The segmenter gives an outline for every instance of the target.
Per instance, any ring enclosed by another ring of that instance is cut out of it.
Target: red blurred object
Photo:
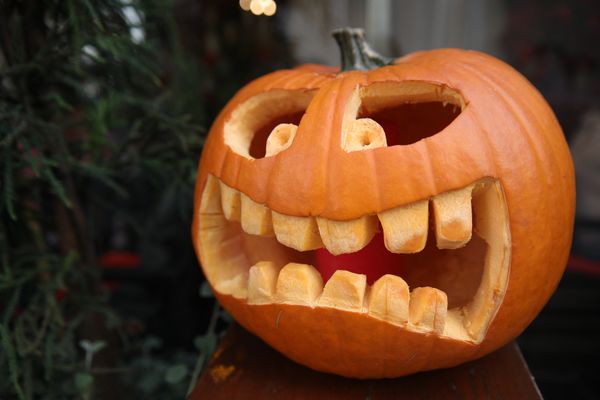
[[[568,270],[575,271],[595,276],[600,277],[600,262],[580,257],[575,255],[571,255],[568,262]]]
[[[358,252],[336,256],[330,253],[324,248],[316,250],[316,267],[322,276],[324,282],[327,282],[336,270],[341,269],[360,274],[366,274],[368,283],[372,284],[383,275],[388,274],[400,275],[402,267],[402,259],[396,254],[389,252],[385,247],[383,234],[379,233],[373,237],[370,243]]]
[[[64,288],[57,288],[55,292],[55,297],[57,301],[58,302],[60,303],[65,297],[67,293],[67,290]]]
[[[102,255],[100,259],[100,263],[101,267],[106,269],[119,268],[127,269],[130,268],[138,268],[141,263],[140,257],[135,253],[128,251],[114,250],[110,250]]]
[[[117,281],[113,280],[106,280],[102,283],[102,287],[108,291],[109,292],[111,292],[117,289],[121,286],[121,283]]]

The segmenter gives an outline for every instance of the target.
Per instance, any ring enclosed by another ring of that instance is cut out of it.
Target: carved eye
[[[288,148],[292,143],[300,121],[314,95],[314,91],[295,91],[276,90],[260,94],[251,98],[238,106],[232,113],[230,119],[225,123],[224,132],[225,143],[236,153],[251,159],[257,159],[274,155]]]
[[[439,133],[457,117],[465,106],[462,96],[456,91],[448,87],[425,82],[414,82],[396,83],[376,83],[358,90],[348,104],[344,123],[342,144],[345,151],[349,152],[387,146],[402,145],[408,145]]]

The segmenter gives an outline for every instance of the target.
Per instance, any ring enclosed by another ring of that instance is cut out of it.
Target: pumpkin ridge
[[[531,89],[527,95],[533,99],[533,101],[525,101],[525,97],[516,95],[514,85],[517,82],[510,81],[508,85],[502,87],[492,74],[488,74],[487,77],[494,82],[498,90],[506,94],[506,97],[513,99],[518,106],[512,107],[516,115],[522,115],[516,113],[519,109],[527,111],[528,118],[520,118],[527,120],[532,119],[535,123],[536,127],[535,132],[539,131],[544,142],[544,147],[550,148],[551,158],[550,163],[561,167],[565,164],[559,162],[560,157],[558,153],[560,152],[556,144],[556,137],[548,136],[556,131],[556,129],[545,129],[547,124],[543,123],[541,119],[541,114],[533,111],[531,104],[535,102],[536,106],[543,106],[547,109],[544,116],[550,119],[549,124],[560,126],[558,122],[547,105],[543,103],[543,99],[535,86],[531,85],[524,77],[520,76],[523,82],[519,82],[519,84],[525,84],[529,85]],[[526,128],[526,133],[532,142],[534,141],[530,130]],[[550,181],[548,184],[553,185]],[[547,174],[544,175],[548,178]],[[562,139],[561,135],[559,138]]]
[[[417,77],[411,76],[410,69],[408,73],[403,69],[397,68],[397,69],[386,66],[377,70],[378,75],[390,75],[394,79],[390,79],[390,81],[404,82],[428,82],[438,86],[446,86],[459,93],[465,103],[465,104],[461,111],[462,115],[465,111],[468,104],[468,98],[465,97],[461,90],[440,81],[425,79],[422,77]],[[439,188],[430,155],[430,140],[434,136],[430,136],[419,140],[425,147],[421,153],[423,159],[427,160],[427,176],[426,180],[428,183],[427,185],[432,189],[428,190],[432,193],[439,193]],[[421,69],[427,72],[427,75],[433,75],[437,72],[428,66],[426,65]],[[377,76],[377,79],[368,83],[376,83],[384,81],[381,76]],[[402,62],[394,64],[394,66],[403,66]],[[402,60],[407,56],[397,59],[396,61]],[[379,209],[383,208],[380,204]],[[416,144],[417,143],[413,143],[408,146]]]
[[[496,148],[491,139],[490,140],[491,135],[489,128],[484,122],[479,114],[478,110],[471,108],[469,112],[464,112],[460,115],[465,114],[465,118],[471,118],[473,121],[473,125],[477,126],[481,129],[483,134],[475,135],[475,137],[480,138],[485,142],[484,148],[487,154],[488,155],[484,158],[493,164],[493,176],[498,178],[500,169],[496,160],[499,153]],[[463,70],[457,68],[453,72],[459,76],[464,74],[466,78],[474,74],[467,74],[464,70],[465,65],[460,62],[456,62],[463,67]],[[469,101],[468,96],[464,96],[466,103]],[[466,111],[468,103],[466,104],[464,109]],[[474,72],[478,75],[478,69]],[[460,92],[463,92],[459,89],[454,89]],[[465,53],[461,51],[460,53]]]
[[[540,115],[531,110],[531,102],[525,101],[525,98],[518,96],[514,96],[505,88],[497,88],[512,98],[517,105],[511,105],[513,114],[517,116],[523,126],[526,126],[523,121],[533,120],[533,125],[537,125],[532,130],[524,128],[525,134],[531,144],[535,142],[531,132],[543,132],[540,136],[544,143],[543,144],[531,145],[538,158],[538,169],[545,179],[546,186],[550,191],[555,190],[553,184],[563,172],[562,168],[559,172],[552,168],[541,168],[545,164],[555,165],[561,168],[565,162],[559,162],[559,156],[557,153],[557,148],[554,144],[557,138],[550,140],[549,134],[556,131],[556,129],[546,129],[540,119]],[[552,276],[548,274],[543,274],[544,286],[552,284],[556,286],[559,282],[555,282]],[[543,152],[547,157],[539,157],[540,148],[548,148],[550,152]],[[527,110],[529,118],[523,117],[519,110]],[[490,79],[499,87],[498,83],[490,75]],[[537,89],[533,88],[537,95]],[[511,84],[507,87],[512,89]],[[551,240],[558,240],[558,237]],[[562,140],[561,136],[558,140]],[[566,225],[569,222],[565,221]]]
[[[432,193],[439,193],[439,188],[434,171],[433,164],[430,155],[430,144],[428,140],[424,138],[423,142],[424,146],[422,158],[426,160],[427,172],[427,177],[426,179]]]
[[[377,172],[376,152],[374,151],[370,151],[366,153],[366,167],[369,172],[371,182],[375,182],[375,186],[373,196],[373,200],[376,205],[378,209],[381,208],[381,196],[380,192],[381,190],[381,186],[380,182],[376,179],[378,175]]]
[[[533,149],[533,154],[536,161],[534,164],[537,170],[536,175],[543,175],[546,179],[546,183],[548,183],[548,173],[541,174],[541,166],[545,157],[541,156],[540,144],[531,137],[529,126],[532,126],[527,124],[527,118],[523,118],[522,111],[524,108],[522,103],[517,108],[511,101],[519,102],[518,98],[509,93],[502,87],[497,82],[493,77],[482,72],[473,66],[467,63],[461,63],[465,68],[477,74],[481,80],[494,89],[499,94],[498,96],[505,105],[509,112],[508,115],[514,115],[517,123],[520,128],[520,132],[508,132],[512,135],[518,134],[523,136],[529,144],[531,149]],[[533,128],[534,131],[543,131],[538,123],[537,129]]]
[[[317,91],[301,120],[296,136],[288,152],[281,153],[275,156],[275,162],[267,177],[269,190],[267,194],[267,204],[270,208],[273,203],[279,201],[281,190],[288,183],[280,181],[282,176],[281,172],[287,169],[286,164],[295,163],[293,150],[310,144],[310,136],[317,130],[321,131],[322,136],[330,135],[331,125],[335,122],[333,117],[327,118],[325,123],[322,119],[320,124],[314,124],[313,120],[319,117],[318,112],[310,111],[319,105],[317,110],[323,107],[322,103],[328,104],[330,96],[325,96]],[[310,188],[318,192],[324,191],[324,187],[326,183],[326,169],[309,169],[302,172],[301,176],[297,177],[299,186]],[[318,210],[323,208],[324,198],[308,198],[303,201],[304,206],[311,214],[318,214]],[[320,163],[326,163],[329,146],[314,146],[310,157]],[[324,79],[321,88],[330,91],[336,91],[335,87],[340,83],[335,79]],[[320,145],[328,143],[320,138]],[[311,192],[307,190],[302,190],[302,194]]]
[[[307,80],[306,85],[306,86],[311,88],[312,90],[320,88],[320,87],[328,81],[332,79],[330,76],[322,75],[315,73],[313,78],[311,80]]]
[[[305,71],[296,71],[292,69],[288,69],[290,70],[285,70],[285,74],[283,74],[277,78],[272,80],[268,80],[266,85],[263,86],[259,92],[260,93],[266,92],[274,90],[287,90],[291,87],[295,87],[291,84],[295,81],[305,78],[308,75],[313,75],[309,72]],[[258,93],[254,93],[252,97],[256,95]]]
[[[314,78],[311,73],[303,72],[299,75],[296,71],[296,74],[292,74],[290,78],[283,82],[281,89],[286,90],[290,90],[294,91],[300,89],[300,90],[304,89],[307,90],[311,89],[309,84]]]
[[[285,170],[285,164],[289,161],[285,153],[280,153],[273,156],[274,159],[273,164],[266,177],[266,194],[265,205],[268,205],[277,200],[274,196],[277,192],[280,183],[277,178],[280,169]],[[298,130],[295,137],[288,150],[293,151],[296,145],[298,145],[298,141],[302,140],[301,135],[303,131],[301,130],[302,122],[307,114],[308,108],[307,108],[298,126]],[[316,92],[313,101],[318,94]]]
[[[242,103],[252,97],[262,92],[270,90],[276,85],[285,80],[288,76],[299,73],[306,73],[302,71],[298,72],[289,69],[272,72],[252,80],[228,101],[223,111],[230,113],[234,107]]]
[[[328,154],[335,148],[336,135],[341,135],[341,123],[339,124],[340,128],[340,132],[331,132],[332,128],[336,126],[335,121],[343,118],[344,111],[340,112],[337,106],[340,94],[340,89],[343,85],[343,80],[336,77],[335,84],[338,91],[334,91],[335,97],[333,101],[336,106],[334,114],[331,119],[331,123],[327,130],[329,132],[329,136],[325,153]],[[320,210],[315,213],[315,216],[320,216],[320,211],[321,210],[327,207],[328,200],[331,196],[328,189],[325,189],[325,198],[322,203]],[[333,186],[330,181],[332,178],[330,174],[326,174],[323,180],[326,184],[326,188],[330,188]],[[330,157],[326,157],[324,163],[325,167],[322,172],[328,171],[331,167]]]
[[[508,115],[514,115],[520,128],[519,134],[523,136],[528,143],[530,148],[536,161],[533,165],[536,170],[535,176],[543,176],[546,185],[549,190],[553,190],[552,182],[556,179],[553,168],[542,168],[542,165],[547,164],[547,153],[540,150],[540,147],[551,149],[551,157],[556,165],[563,165],[555,162],[557,158],[554,146],[550,144],[546,136],[546,132],[539,120],[537,113],[530,111],[530,103],[525,101],[522,97],[514,95],[505,89],[505,85],[501,85],[494,77],[504,73],[500,70],[498,75],[488,74],[467,63],[462,63],[465,67],[475,73],[487,84],[499,93],[499,97],[506,106],[509,111]],[[542,274],[541,278],[543,282],[542,286],[547,286],[555,279],[549,274]],[[538,132],[543,132],[540,136],[544,143],[540,145],[531,135],[531,131]],[[533,124],[526,123],[533,118]],[[523,115],[524,110],[528,111],[526,116]],[[545,153],[546,157],[541,156]]]
[[[336,107],[331,119],[331,124],[327,130],[329,137],[327,143],[326,154],[343,152],[341,142],[343,123],[346,111],[345,101],[352,96],[352,92],[358,88],[357,78],[363,78],[365,74],[361,71],[348,71],[347,74],[352,74],[351,79],[347,79],[348,75],[344,78],[339,77],[334,81],[338,90],[331,91],[335,97],[332,100]],[[334,191],[338,183],[332,181],[335,177],[331,174],[327,174],[324,180],[327,188],[324,199],[322,209],[330,208],[332,199],[337,198],[337,193],[331,193],[332,188]],[[323,172],[329,171],[332,167],[330,157],[326,157]],[[321,212],[314,214],[321,217]],[[345,102],[341,105],[338,104],[343,101]],[[333,168],[337,167],[334,164]]]
[[[386,78],[386,80],[393,81],[405,81],[407,80],[401,73],[400,75],[400,70],[395,70],[397,69],[390,67],[392,66],[388,66],[380,69],[378,72],[385,77],[386,75],[390,78]]]

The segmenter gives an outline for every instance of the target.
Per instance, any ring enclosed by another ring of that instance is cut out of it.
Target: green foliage
[[[119,332],[120,320],[108,305],[106,293],[102,290],[97,265],[98,242],[97,229],[106,213],[123,213],[132,225],[142,229],[146,215],[117,208],[140,194],[140,187],[152,188],[157,211],[166,204],[178,206],[178,216],[188,224],[197,159],[206,118],[196,96],[185,93],[200,85],[199,68],[183,56],[176,45],[169,1],[158,0],[125,2],[120,0],[1,0],[0,5],[0,313],[0,378],[0,398],[91,398],[95,381],[99,373],[92,361],[96,354],[102,354],[105,343],[92,341],[89,332]],[[167,371],[167,382],[173,382],[190,373],[192,366]],[[132,28],[143,29],[146,39],[142,41],[132,39]],[[127,18],[126,7],[140,18],[138,23]]]
[[[184,364],[175,364],[177,365],[170,366],[167,370],[165,376],[165,380],[170,384],[177,384],[181,382],[185,379],[188,374],[188,367]]]
[[[124,380],[133,391],[132,398],[158,398],[168,400],[176,400],[184,398],[193,388],[200,371],[216,347],[217,339],[215,332],[209,330],[205,335],[197,337],[195,342],[209,343],[209,347],[204,346],[198,347],[199,357],[192,353],[181,351],[169,351],[164,348],[161,339],[151,336],[141,342],[133,345],[137,355],[124,373]]]

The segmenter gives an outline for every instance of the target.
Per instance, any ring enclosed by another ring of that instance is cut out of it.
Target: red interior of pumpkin
[[[326,248],[316,249],[315,260],[315,266],[321,274],[325,283],[337,269],[341,269],[360,274],[365,274],[369,284],[373,284],[378,278],[386,274],[391,273],[395,275],[401,275],[403,261],[401,255],[389,252],[385,247],[383,233],[378,233],[373,238],[370,243],[358,252],[336,256],[328,252]]]

